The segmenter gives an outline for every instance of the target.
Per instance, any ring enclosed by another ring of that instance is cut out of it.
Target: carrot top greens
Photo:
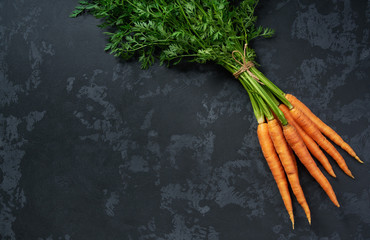
[[[244,44],[258,37],[270,37],[273,33],[272,29],[254,26],[257,18],[254,14],[257,1],[253,0],[246,0],[235,6],[224,0],[143,0],[95,0],[91,1],[82,1],[70,17],[75,17],[86,11],[98,18],[102,18],[103,22],[100,26],[108,29],[109,42],[105,49],[118,56],[126,59],[137,56],[143,69],[149,67],[158,58],[161,63],[176,64],[183,60],[202,63],[210,61],[223,65],[231,60],[231,52],[235,50],[243,51]],[[253,49],[247,48],[247,59],[253,61],[256,55]]]
[[[81,1],[70,16],[75,17],[85,12],[89,13],[102,20],[100,27],[108,29],[106,33],[109,37],[109,42],[104,49],[117,56],[126,59],[134,57],[138,58],[142,68],[147,68],[154,63],[157,58],[161,64],[172,65],[177,64],[183,60],[191,62],[204,63],[210,61],[221,65],[233,74],[241,67],[240,63],[245,61],[255,62],[256,55],[254,50],[245,46],[252,40],[259,37],[272,37],[273,29],[255,26],[257,18],[254,13],[258,0],[244,0],[239,4],[235,5],[226,0],[112,0],[94,0],[90,1]],[[284,93],[259,72],[256,68],[252,67],[250,71],[261,78],[261,82],[267,86],[267,91],[248,74],[244,73],[240,75],[239,79],[248,92],[254,89],[272,110],[283,124],[288,123],[281,111],[268,95],[269,88],[279,98],[285,99]],[[236,54],[232,57],[233,50],[243,54]]]

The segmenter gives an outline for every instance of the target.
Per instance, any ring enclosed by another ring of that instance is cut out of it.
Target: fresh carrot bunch
[[[302,207],[310,224],[311,224],[311,217],[310,210],[301,187],[298,175],[297,166],[295,155],[319,184],[326,193],[332,202],[338,207],[340,206],[332,186],[313,160],[313,156],[319,161],[324,168],[332,177],[336,177],[332,167],[327,158],[321,149],[328,153],[337,163],[342,170],[349,176],[354,178],[344,159],[327,138],[345,150],[360,163],[363,163],[351,147],[331,128],[310,111],[311,110],[294,96],[290,94],[283,93],[274,85],[272,85],[275,91],[275,95],[266,85],[273,84],[264,78],[260,83],[266,94],[267,98],[275,104],[281,112],[274,112],[268,106],[263,98],[258,94],[251,92],[252,89],[245,86],[249,94],[251,100],[255,115],[259,124],[257,130],[258,137],[262,151],[275,180],[292,223],[294,230],[294,218],[291,199],[289,189],[289,184],[298,202]],[[276,100],[277,96],[281,101]]]
[[[252,49],[247,47],[248,43],[254,39],[272,37],[274,30],[256,25],[256,17],[254,12],[259,0],[242,0],[235,4],[231,1],[225,0],[178,0],[174,1],[158,0],[90,0],[81,1],[70,17],[76,17],[85,12],[89,13],[102,20],[100,27],[106,28],[109,41],[105,49],[115,55],[126,59],[137,58],[143,68],[147,68],[153,64],[156,58],[161,64],[170,65],[175,65],[182,61],[194,62],[199,64],[211,62],[224,68],[230,72],[239,80],[250,96],[255,115],[259,124],[257,132],[263,153],[275,179],[294,227],[294,219],[289,189],[290,184],[293,193],[304,210],[310,223],[311,221],[310,211],[299,181],[295,154],[328,195],[332,202],[339,207],[339,203],[329,182],[317,166],[312,156],[316,158],[330,175],[335,177],[335,173],[322,150],[326,151],[338,164],[345,173],[354,178],[343,158],[329,141],[328,138],[348,152],[352,156],[361,161],[351,147],[337,134],[317,117],[302,103],[293,96],[283,92],[260,72],[255,66],[256,52]]]

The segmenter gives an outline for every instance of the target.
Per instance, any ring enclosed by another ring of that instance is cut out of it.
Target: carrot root
[[[303,209],[306,215],[309,222],[311,217],[310,210],[302,189],[300,183],[298,175],[297,168],[290,152],[288,144],[284,137],[283,131],[279,123],[276,119],[268,120],[268,129],[274,146],[283,166],[292,190],[298,202]]]
[[[340,206],[337,199],[334,191],[331,186],[329,182],[317,166],[307,149],[302,139],[294,127],[288,124],[283,127],[284,136],[291,147],[298,157],[299,159],[309,172],[315,179],[319,183],[322,188],[327,194],[333,203],[338,207]]]
[[[357,156],[355,156],[355,159],[359,162],[363,164],[364,162]]]
[[[290,195],[288,183],[285,174],[283,167],[277,154],[269,133],[267,123],[260,123],[257,129],[257,133],[261,148],[264,156],[274,178],[287,211],[291,220],[293,229],[294,229],[294,219],[292,203]]]
[[[314,140],[304,131],[294,119],[291,115],[289,110],[288,107],[283,104],[280,104],[279,107],[281,109],[285,116],[289,124],[295,127],[298,133],[302,138],[306,146],[311,153],[322,165],[325,169],[331,176],[336,177],[336,176],[332,167],[324,153],[321,150]]]
[[[316,125],[298,108],[294,107],[289,111],[294,119],[303,130],[312,138],[336,161],[341,169],[349,176],[353,178],[354,178],[345,161],[338,151],[336,149],[322,134]]]
[[[286,94],[286,96],[285,96],[288,100],[294,107],[298,108],[316,125],[320,131],[330,139],[358,161],[358,162],[363,163],[359,158],[355,152],[350,146],[350,145],[343,140],[335,131],[326,124],[319,118],[303,103],[294,96],[290,94]]]

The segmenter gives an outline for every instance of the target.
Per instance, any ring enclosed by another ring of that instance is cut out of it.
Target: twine
[[[248,61],[246,60],[246,56],[247,42],[244,46],[244,54],[239,51],[240,50],[235,50],[232,52],[232,56],[235,61],[239,64],[241,65],[240,69],[234,73],[233,74],[236,79],[238,79],[240,75],[244,72],[246,72],[254,79],[259,83],[262,85],[264,85],[259,79],[258,77],[253,74],[250,70],[250,68],[255,66],[253,62],[252,61]],[[243,63],[236,59],[235,55],[237,53],[241,55]]]

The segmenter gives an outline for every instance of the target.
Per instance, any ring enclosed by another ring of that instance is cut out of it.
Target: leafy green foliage
[[[85,12],[89,13],[102,20],[100,27],[108,29],[109,42],[105,49],[115,55],[127,59],[137,56],[143,68],[147,68],[158,58],[162,64],[176,64],[183,60],[201,63],[212,61],[222,65],[232,62],[231,52],[235,50],[243,51],[244,44],[258,37],[269,37],[274,33],[270,28],[255,27],[256,18],[254,11],[258,0],[245,0],[235,7],[226,0],[94,0],[92,1],[81,1],[70,16],[75,17]],[[246,53],[247,59],[253,61],[256,55],[253,49],[248,48]]]

